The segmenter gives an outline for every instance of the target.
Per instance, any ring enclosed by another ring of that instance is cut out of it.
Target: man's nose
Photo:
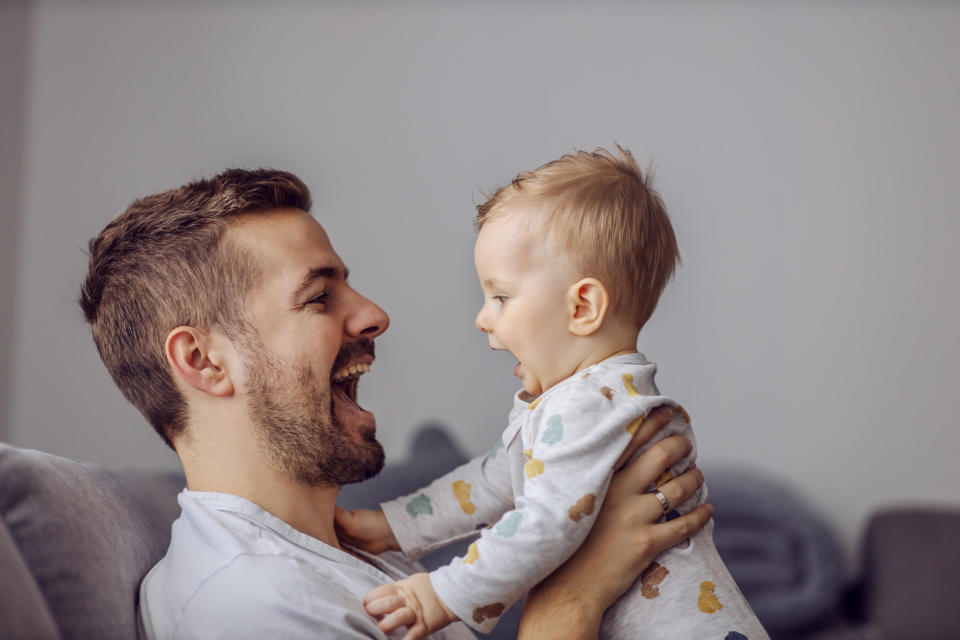
[[[385,311],[377,305],[354,290],[355,299],[353,311],[346,322],[346,332],[353,337],[374,339],[386,331],[390,322],[389,317]]]

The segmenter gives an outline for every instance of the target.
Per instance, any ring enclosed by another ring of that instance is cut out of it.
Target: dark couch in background
[[[864,547],[864,575],[857,584],[848,587],[839,545],[821,520],[787,490],[766,479],[742,473],[708,469],[709,500],[717,507],[715,537],[720,551],[751,604],[775,639],[917,639],[960,638],[960,624],[952,604],[960,589],[960,511],[905,510],[880,513],[868,524]],[[180,511],[175,498],[184,483],[177,474],[112,471],[39,452],[0,445],[0,639],[78,638],[103,640],[136,638],[135,611],[138,584],[143,575],[166,551],[171,523]],[[389,466],[373,481],[344,487],[338,502],[346,507],[368,506],[416,489],[465,459],[441,429],[427,428],[418,433],[408,462]],[[519,606],[488,637],[513,638]],[[437,552],[423,560],[429,568],[465,551],[462,546]]]

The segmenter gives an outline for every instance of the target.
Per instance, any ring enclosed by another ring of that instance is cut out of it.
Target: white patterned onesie
[[[516,397],[507,428],[492,450],[452,471],[416,493],[382,504],[382,509],[404,553],[416,558],[448,543],[480,533],[466,555],[430,573],[431,584],[442,601],[467,624],[480,632],[490,632],[503,612],[574,553],[591,529],[612,476],[612,468],[645,416],[658,405],[666,404],[676,408],[674,419],[652,441],[680,432],[693,442],[688,415],[678,404],[659,394],[654,383],[655,365],[635,353],[604,360],[558,383],[528,404]],[[712,543],[712,522],[687,542],[662,553],[604,617],[601,634],[606,638],[757,640],[769,638],[740,593]],[[705,500],[705,487],[665,517],[688,513]],[[696,449],[660,479],[658,484],[692,467]]]

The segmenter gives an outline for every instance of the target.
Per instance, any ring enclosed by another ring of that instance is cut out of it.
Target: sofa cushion
[[[0,601],[0,620],[2,620],[2,636],[8,640],[43,640],[60,638],[59,632],[43,597],[25,562],[5,525],[0,520]]]
[[[953,639],[958,637],[959,624],[953,602],[960,590],[960,510],[929,507],[885,509],[874,515],[868,524],[864,544],[864,575],[863,596],[867,618],[888,638],[922,638],[926,640]]]
[[[770,477],[742,470],[706,469],[705,473],[709,490],[708,500],[715,508],[714,540],[718,551],[744,595],[769,633],[775,637],[801,632],[822,623],[834,614],[845,585],[846,567],[843,551],[838,538],[821,517],[791,490]]]
[[[180,511],[175,497],[183,485],[182,479],[172,474],[109,471],[37,451],[20,449],[0,443],[0,516],[42,594],[64,638],[130,639],[136,637],[135,607],[139,581],[164,553],[169,543],[170,525]]]

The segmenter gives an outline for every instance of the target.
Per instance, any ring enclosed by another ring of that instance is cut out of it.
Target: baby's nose
[[[486,317],[483,308],[478,313],[475,319],[475,324],[476,328],[482,332],[486,333],[490,332],[488,324],[486,321]]]

